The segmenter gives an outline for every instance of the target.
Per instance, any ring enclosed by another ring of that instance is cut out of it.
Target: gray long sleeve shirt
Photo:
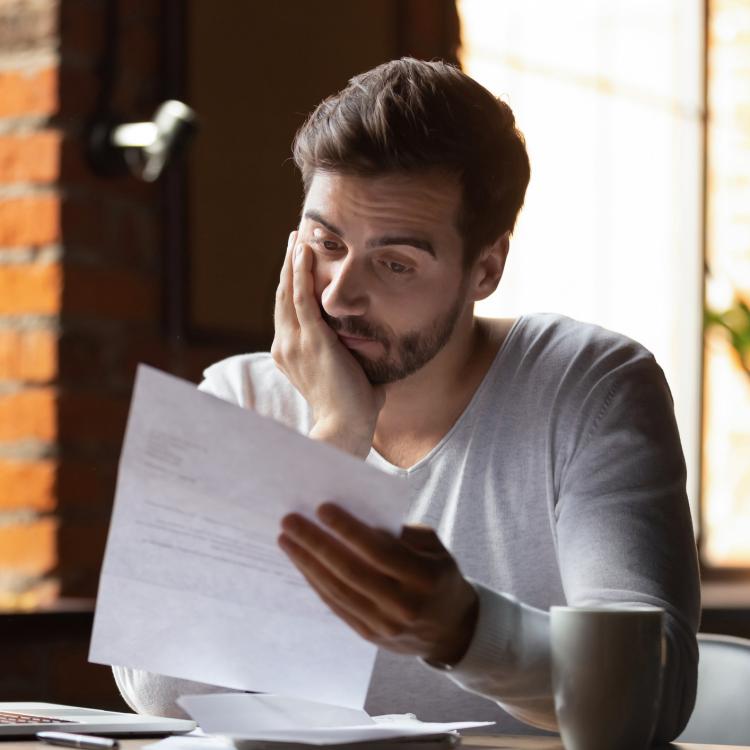
[[[694,539],[685,489],[685,467],[667,382],[652,355],[639,344],[619,334],[553,314],[533,314],[517,319],[474,397],[452,428],[428,454],[407,470],[394,466],[373,450],[367,461],[407,482],[412,496],[406,519],[434,526],[480,595],[479,618],[474,638],[464,659],[450,672],[437,671],[415,658],[379,652],[365,708],[372,714],[414,712],[421,720],[488,720],[497,722],[494,732],[521,733],[556,728],[550,681],[549,608],[553,605],[649,604],[666,610],[667,659],[661,713],[655,738],[665,741],[677,736],[690,717],[696,689],[699,582]],[[265,353],[230,358],[207,369],[201,389],[284,422],[306,434],[311,426],[311,409]],[[173,701],[182,693],[218,689],[139,671],[114,668],[122,693],[135,709],[164,714],[180,713]]]

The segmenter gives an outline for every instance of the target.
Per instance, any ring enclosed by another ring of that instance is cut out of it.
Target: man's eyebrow
[[[421,238],[409,236],[385,236],[369,240],[366,244],[366,248],[374,248],[395,245],[404,245],[411,246],[424,251],[436,259],[436,254],[432,245],[428,240]]]
[[[424,251],[436,259],[436,254],[430,241],[419,237],[395,235],[393,236],[388,235],[368,240],[365,246],[369,249],[395,245],[402,245],[411,246]],[[309,219],[320,224],[333,233],[343,238],[343,232],[334,225],[329,222],[317,211],[313,209],[304,211],[303,218]]]
[[[343,238],[343,232],[338,228],[323,218],[323,216],[318,212],[314,210],[306,210],[303,215],[303,218],[306,218],[316,222],[322,225],[331,232]]]

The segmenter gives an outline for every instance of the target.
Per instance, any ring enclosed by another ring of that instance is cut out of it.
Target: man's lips
[[[336,333],[342,343],[349,348],[358,348],[366,346],[377,342],[374,339],[350,335],[339,332]]]

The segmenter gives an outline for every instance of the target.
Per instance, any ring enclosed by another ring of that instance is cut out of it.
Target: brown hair
[[[457,219],[458,229],[464,239],[465,264],[469,265],[482,249],[513,228],[523,202],[530,175],[529,162],[524,140],[510,107],[456,67],[443,62],[404,58],[385,63],[350,80],[347,87],[319,104],[296,134],[293,147],[294,160],[301,173],[306,191],[316,170],[320,170],[369,176],[390,172],[417,172],[438,168],[458,176],[462,186],[462,202]]]

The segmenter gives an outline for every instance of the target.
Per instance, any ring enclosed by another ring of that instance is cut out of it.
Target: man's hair
[[[443,62],[403,58],[385,63],[350,80],[346,88],[320,103],[297,133],[293,147],[294,160],[301,173],[306,192],[317,170],[368,176],[402,172],[415,173],[436,169],[458,176],[462,189],[462,199],[456,226],[464,240],[464,260],[466,267],[475,260],[481,250],[512,230],[523,202],[530,175],[530,167],[523,136],[517,128],[510,107],[456,67]]]

